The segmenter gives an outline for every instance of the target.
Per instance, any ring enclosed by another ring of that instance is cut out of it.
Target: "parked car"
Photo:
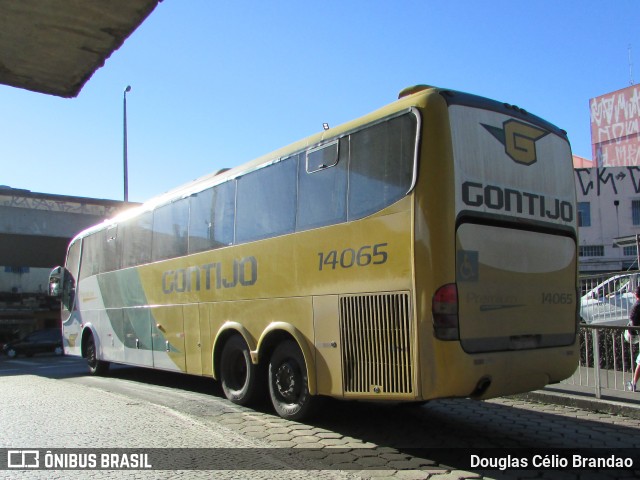
[[[20,340],[9,342],[3,346],[3,350],[6,355],[12,358],[20,354],[23,354],[29,357],[37,353],[51,352],[61,356],[64,352],[63,347],[61,329],[44,329],[32,332]]]
[[[584,323],[601,325],[626,326],[629,320],[629,313],[636,300],[634,293],[640,279],[638,273],[631,274],[621,274],[610,277],[589,290],[581,297],[580,313],[581,319]]]

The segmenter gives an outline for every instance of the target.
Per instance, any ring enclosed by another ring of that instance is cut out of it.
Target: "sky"
[[[129,200],[141,202],[221,168],[236,166],[320,131],[324,121],[335,127],[394,101],[399,91],[410,85],[427,84],[471,93],[517,105],[567,130],[574,154],[591,159],[589,100],[640,81],[640,0],[330,0],[318,1],[270,0],[165,0],[90,79],[75,99],[65,99],[0,85],[0,185],[43,193],[123,200],[123,91],[128,84],[127,116]]]

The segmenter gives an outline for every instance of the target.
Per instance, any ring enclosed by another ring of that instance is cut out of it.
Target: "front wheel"
[[[296,341],[288,340],[278,345],[270,359],[268,376],[269,380],[269,391],[272,403],[278,415],[284,418],[298,421],[309,417],[315,412],[318,402],[318,398],[309,394],[307,370],[303,354]]]
[[[249,348],[243,338],[239,335],[235,335],[226,341],[221,354],[220,374],[222,387],[226,398],[234,403],[245,406],[253,404],[260,400],[263,395],[264,389],[264,374],[261,375],[257,366],[252,363]]]
[[[109,368],[109,362],[103,361],[98,359],[97,350],[93,334],[89,334],[89,338],[87,339],[86,350],[86,357],[90,375],[96,375],[96,376],[105,374]]]

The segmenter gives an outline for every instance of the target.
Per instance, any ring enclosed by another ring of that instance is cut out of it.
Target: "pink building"
[[[594,98],[590,100],[591,134],[592,139],[593,157],[598,167],[640,166],[640,86],[633,85],[626,88]]]
[[[576,168],[591,168],[595,165],[593,161],[576,155],[573,155],[573,167]]]

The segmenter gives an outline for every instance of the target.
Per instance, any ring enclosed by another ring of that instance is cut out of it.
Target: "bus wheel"
[[[109,367],[109,362],[99,360],[97,357],[97,350],[94,338],[92,334],[90,334],[87,340],[86,349],[86,356],[90,375],[103,375],[108,371]]]
[[[234,403],[245,406],[255,403],[262,393],[261,380],[257,366],[252,363],[249,348],[243,338],[239,335],[234,335],[226,341],[221,354],[220,367],[220,374],[222,387],[226,398]]]
[[[281,417],[292,420],[301,420],[312,415],[316,408],[318,401],[317,397],[311,396],[309,392],[306,366],[302,352],[295,341],[287,340],[277,346],[270,359],[268,376],[269,380],[269,391],[272,403],[276,411]]]

